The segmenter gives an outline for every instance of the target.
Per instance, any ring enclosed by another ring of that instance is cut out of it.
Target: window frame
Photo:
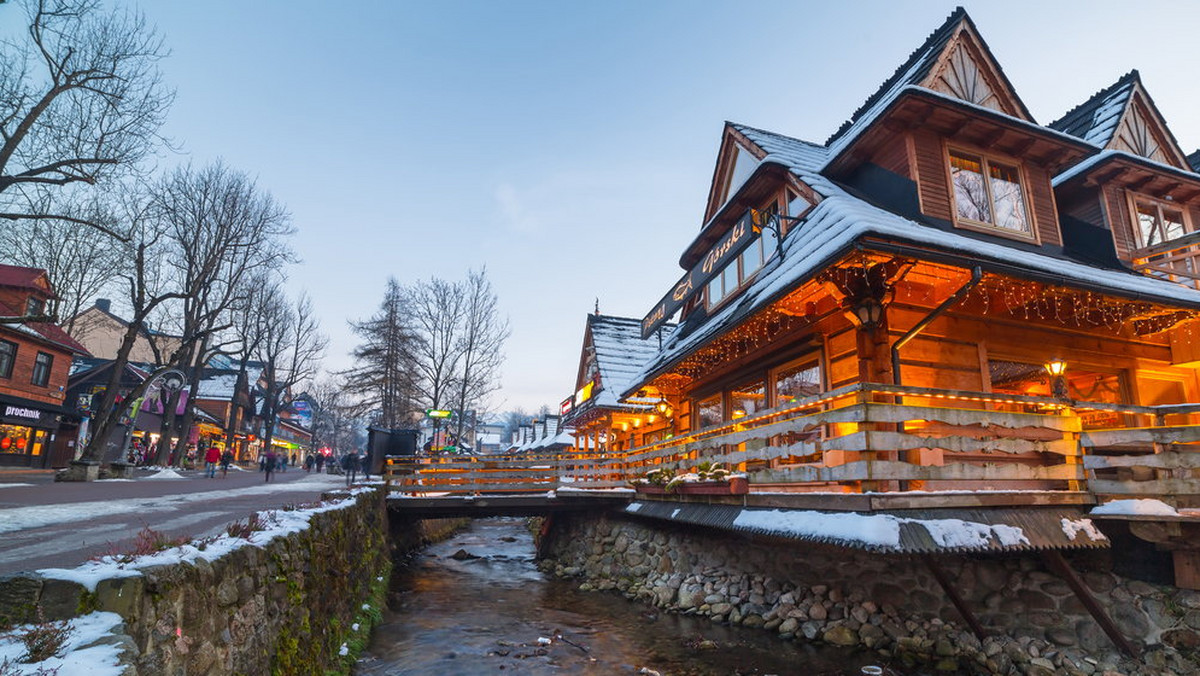
[[[1133,241],[1136,245],[1135,251],[1158,245],[1170,240],[1164,240],[1154,245],[1147,245],[1139,223],[1137,207],[1139,202],[1153,205],[1157,209],[1158,227],[1162,228],[1162,210],[1164,206],[1168,207],[1180,213],[1184,230],[1183,235],[1195,232],[1187,206],[1177,202],[1156,198],[1152,196],[1130,190],[1126,190],[1127,209],[1129,214],[1128,225],[1133,230]]]
[[[798,367],[803,369],[815,367],[818,371],[820,380],[819,387],[822,392],[828,392],[828,372],[823,357],[823,350],[819,349],[771,368],[768,372],[767,380],[769,389],[768,396],[772,408],[776,408],[788,402],[781,402],[778,390],[778,382],[780,373]]]
[[[944,169],[949,201],[949,210],[955,227],[1037,244],[1040,244],[1040,235],[1031,202],[1031,193],[1028,176],[1024,162],[1016,158],[1001,154],[975,149],[966,145],[943,143]],[[1029,229],[1027,233],[959,215],[951,161],[952,152],[963,155],[976,156],[980,159],[984,186],[993,220],[995,220],[995,201],[993,195],[988,169],[992,162],[1012,167],[1016,170],[1022,199],[1022,206]]]
[[[46,352],[38,351],[35,357],[31,373],[30,379],[31,384],[40,387],[48,387],[52,376],[54,357],[52,354]],[[39,381],[39,374],[43,374],[44,378],[40,383]],[[43,356],[47,360],[43,365],[42,360]]]
[[[0,359],[0,378],[7,379],[11,379],[15,368],[16,359],[19,352],[19,345],[11,341],[0,339],[0,346],[11,346],[11,354],[7,364],[7,373],[4,368],[4,362]]]
[[[761,232],[756,235],[755,241],[728,263],[705,285],[703,293],[703,300],[706,310],[710,315],[738,294],[753,281],[779,251],[781,238],[777,236],[772,242],[776,245],[769,251],[765,250],[766,239]],[[758,247],[759,253],[759,266],[747,276],[742,264],[745,252],[749,251],[753,247]],[[738,284],[731,290],[724,290],[724,277],[726,270],[732,265],[737,265]],[[723,294],[720,300],[714,303],[710,292],[713,282],[722,280]],[[765,204],[761,211],[774,209],[777,216],[779,212],[779,196]]]

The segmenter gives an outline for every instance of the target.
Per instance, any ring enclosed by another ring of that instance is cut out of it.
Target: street
[[[134,480],[114,480],[83,483],[54,483],[52,471],[0,471],[0,575],[46,568],[71,568],[101,554],[131,552],[136,535],[146,527],[170,537],[196,538],[223,533],[226,525],[256,512],[319,499],[323,492],[345,486],[343,475],[307,473],[301,468],[275,473],[269,484],[257,470],[232,469],[226,477],[206,478],[202,470],[169,470],[154,478],[156,471],[136,470]]]

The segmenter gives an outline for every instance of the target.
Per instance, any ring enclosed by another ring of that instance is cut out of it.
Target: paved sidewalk
[[[138,469],[135,480],[54,483],[52,470],[0,470],[0,575],[46,568],[72,568],[99,554],[130,551],[138,532],[147,527],[171,537],[201,537],[223,533],[226,526],[255,512],[318,499],[323,492],[345,487],[344,476],[312,473],[296,468],[274,474],[270,483],[256,470],[230,470],[228,477],[207,478],[202,470],[174,470],[178,478],[151,478],[156,472]]]

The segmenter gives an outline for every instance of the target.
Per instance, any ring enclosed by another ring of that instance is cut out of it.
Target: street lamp
[[[1051,393],[1053,397],[1063,399],[1068,398],[1069,393],[1065,375],[1067,368],[1067,362],[1056,356],[1043,365],[1051,380]]]

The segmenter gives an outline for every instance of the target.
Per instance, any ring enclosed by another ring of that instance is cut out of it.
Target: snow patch
[[[14,676],[34,675],[40,673],[56,673],[62,676],[80,675],[95,676],[119,676],[124,673],[124,668],[119,663],[120,648],[116,645],[95,643],[115,633],[123,631],[123,620],[118,614],[109,612],[94,612],[71,620],[71,628],[60,657],[54,657],[34,664],[25,664],[17,662],[26,654],[25,645],[17,638],[30,625],[16,626],[11,633],[0,635],[0,664],[7,662]]]
[[[827,513],[802,510],[743,510],[734,521],[734,526],[784,535],[859,543],[866,545],[895,548],[900,545],[900,529],[902,524],[913,524],[921,526],[939,546],[948,548],[967,547],[979,548],[988,546],[993,538],[1002,545],[1009,547],[1030,542],[1019,527],[971,522],[955,519],[907,519],[885,514]]]
[[[1106,536],[1096,528],[1092,520],[1086,518],[1074,520],[1070,520],[1066,518],[1061,518],[1061,524],[1062,530],[1068,537],[1073,542],[1081,531],[1089,537],[1092,541],[1107,541]]]
[[[1090,513],[1094,515],[1144,515],[1167,516],[1179,516],[1178,510],[1159,500],[1153,499],[1124,499],[1111,501],[1093,508]]]

